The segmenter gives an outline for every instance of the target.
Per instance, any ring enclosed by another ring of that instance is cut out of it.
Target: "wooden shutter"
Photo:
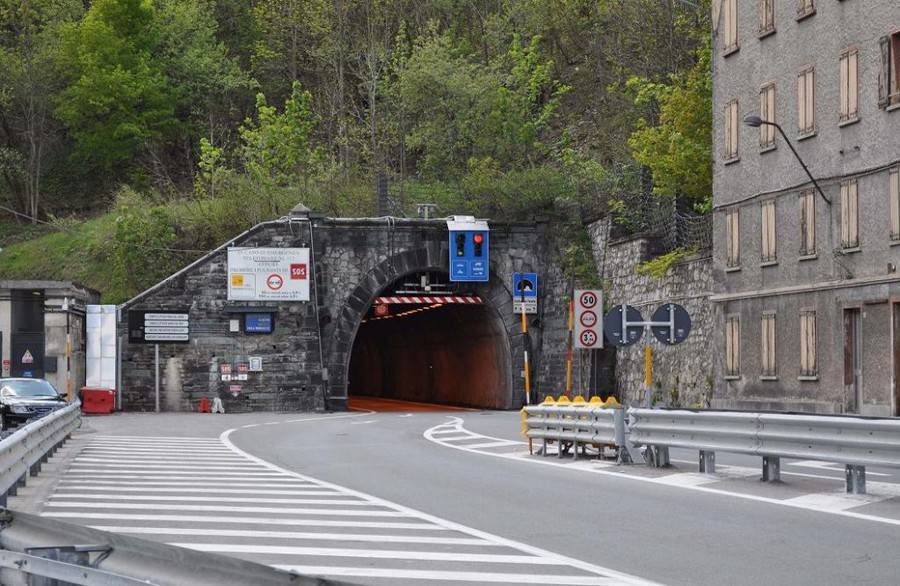
[[[801,133],[805,131],[806,109],[806,105],[805,92],[806,88],[805,81],[805,74],[801,73],[798,77],[798,82],[797,86],[798,90],[798,129]]]
[[[808,321],[806,312],[801,312],[800,317],[800,370],[801,376],[808,374],[808,344],[807,335]]]
[[[805,239],[805,254],[815,254],[816,250],[816,224],[815,201],[815,193],[807,190],[803,203],[805,211],[805,215],[806,223],[804,235]]]
[[[732,134],[731,157],[736,158],[739,154],[739,131],[740,127],[738,102],[736,99],[731,106],[731,116]]]
[[[848,56],[848,117],[852,119],[858,117],[858,51],[853,49]]]
[[[738,19],[737,0],[728,0],[730,5],[729,10],[731,15],[730,22],[730,47],[738,47]]]
[[[739,209],[732,210],[731,219],[732,229],[731,233],[732,241],[732,266],[740,266],[740,232]]]
[[[849,119],[849,97],[848,93],[849,81],[849,53],[843,53],[840,59],[840,120],[843,121]]]
[[[859,245],[858,201],[858,185],[856,180],[851,180],[848,186],[849,214],[848,220],[849,226],[850,246],[855,247]]]
[[[772,122],[776,122],[775,85],[773,84],[769,86],[767,94],[767,116],[766,120]],[[776,128],[771,125],[764,125],[767,130],[768,136],[768,144],[774,144]]]
[[[805,131],[811,132],[815,127],[815,71],[812,69],[806,72],[805,77],[805,86],[806,84],[805,95],[806,105],[805,112],[806,116],[805,127]]]
[[[775,201],[770,201],[767,207],[768,223],[769,259],[774,261],[777,257],[776,219],[775,216],[776,205]]]
[[[847,248],[850,246],[849,227],[849,187],[848,183],[841,183],[841,237],[842,247]]]
[[[808,312],[807,317],[808,319],[807,332],[808,370],[811,376],[817,372],[817,329],[816,312]]]
[[[893,169],[890,173],[890,186],[889,190],[890,198],[891,238],[894,240],[900,240],[900,169]]]
[[[889,105],[890,97],[891,80],[890,55],[890,37],[885,36],[880,38],[879,42],[880,52],[880,65],[878,77],[878,104],[880,108],[885,108]]]

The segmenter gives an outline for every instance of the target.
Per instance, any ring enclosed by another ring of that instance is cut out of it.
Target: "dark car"
[[[66,397],[60,394],[51,383],[43,379],[21,378],[0,378],[0,429],[9,429],[34,418],[38,418],[63,407],[67,404]]]

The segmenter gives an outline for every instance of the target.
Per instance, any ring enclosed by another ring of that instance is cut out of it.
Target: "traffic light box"
[[[489,278],[489,229],[486,221],[478,220],[470,216],[456,216],[447,221],[449,233],[450,267],[450,280],[461,282],[487,282]]]

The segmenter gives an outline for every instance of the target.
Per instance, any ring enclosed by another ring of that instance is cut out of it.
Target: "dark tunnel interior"
[[[390,305],[388,316],[380,316],[371,308],[359,328],[352,351],[349,370],[349,392],[351,396],[366,396],[429,403],[497,409],[511,408],[509,348],[503,323],[493,310],[483,305],[442,304],[438,305]]]

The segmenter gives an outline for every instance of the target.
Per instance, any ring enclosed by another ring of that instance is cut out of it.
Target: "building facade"
[[[900,415],[900,273],[896,272],[900,259],[900,1],[885,0],[714,0],[713,68],[714,164],[714,301],[717,324],[716,404],[727,407],[884,415]],[[748,114],[778,124],[820,184],[822,193],[817,191],[775,126],[749,127],[743,121]]]
[[[76,283],[68,282],[35,280],[25,281],[0,281],[0,376],[46,378],[61,392],[74,396],[85,383],[86,373],[86,305],[99,303],[100,293]]]

